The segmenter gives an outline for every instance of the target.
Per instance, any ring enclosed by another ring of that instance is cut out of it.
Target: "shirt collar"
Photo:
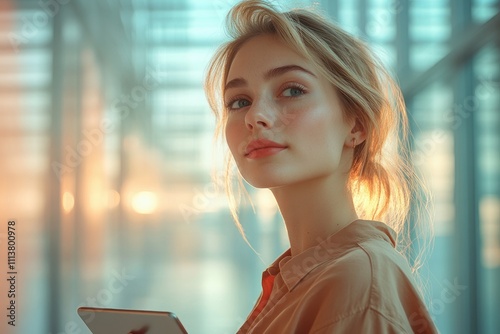
[[[382,239],[389,243],[392,247],[396,247],[396,232],[385,224],[381,222],[368,220],[356,220],[337,232],[331,235],[324,240],[319,240],[317,245],[307,249],[301,253],[292,257],[290,248],[276,259],[271,266],[269,266],[265,273],[274,276],[281,272],[281,276],[289,291],[290,291],[310,272],[321,264],[338,256],[344,251],[354,246],[358,243],[370,239]]]

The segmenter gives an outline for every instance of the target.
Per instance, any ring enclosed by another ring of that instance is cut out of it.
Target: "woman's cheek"
[[[225,130],[225,136],[227,144],[234,156],[235,151],[234,153],[233,151],[234,143],[236,140],[235,135],[236,133],[234,124],[235,123],[230,120],[229,119],[226,123]]]
[[[245,141],[246,133],[244,127],[234,120],[229,120],[226,124],[226,131],[225,131],[227,143],[231,152],[235,158],[243,154],[246,146]]]
[[[286,129],[287,128],[293,128],[300,127],[303,122],[303,118],[310,112],[311,106],[304,101],[298,102],[292,102],[283,105],[278,114],[276,120],[274,127],[277,131]]]

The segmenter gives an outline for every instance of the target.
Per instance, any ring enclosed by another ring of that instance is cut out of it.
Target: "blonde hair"
[[[223,92],[230,66],[240,47],[251,38],[259,35],[270,34],[277,36],[293,50],[311,61],[321,75],[328,79],[338,92],[343,108],[344,117],[350,120],[357,119],[366,131],[366,140],[355,147],[352,165],[348,179],[348,185],[353,197],[357,213],[360,218],[383,221],[398,233],[398,242],[404,253],[410,244],[410,231],[404,227],[410,216],[410,202],[421,194],[421,182],[412,168],[409,154],[408,121],[403,98],[399,87],[364,43],[313,11],[302,9],[296,9],[286,12],[280,12],[267,2],[251,0],[241,2],[231,9],[227,17],[228,32],[232,40],[219,47],[209,66],[205,82],[205,89],[208,101],[217,119],[216,137],[224,133],[226,115]],[[226,187],[231,203],[231,211],[239,229],[244,233],[237,216],[237,200],[233,193],[231,172],[232,160],[230,154],[226,166]]]

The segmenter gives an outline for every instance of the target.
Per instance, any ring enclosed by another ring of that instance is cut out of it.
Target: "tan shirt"
[[[395,249],[395,232],[383,223],[374,221],[357,220],[313,247],[291,258],[289,250],[277,259],[263,274],[262,281],[263,291],[252,312],[238,333],[372,333],[438,333],[416,289],[407,261]]]

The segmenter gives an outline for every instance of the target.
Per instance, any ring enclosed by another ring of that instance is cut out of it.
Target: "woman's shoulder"
[[[341,255],[324,262],[312,271],[310,279],[312,284],[319,288],[332,289],[332,287],[340,287],[351,294],[356,292],[365,296],[371,293],[370,299],[382,289],[385,293],[389,290],[400,289],[404,286],[416,291],[414,277],[406,260],[394,247],[382,240],[368,240],[359,243],[355,246],[345,250]]]
[[[288,288],[300,285],[306,296],[319,295],[334,296],[326,300],[349,300],[347,307],[351,309],[356,306],[370,306],[383,309],[383,305],[396,303],[400,296],[411,296],[415,298],[419,297],[411,270],[406,260],[396,249],[396,236],[384,223],[360,220],[353,223],[340,233],[327,239],[316,247],[293,259],[281,269],[286,269],[283,273],[285,280],[291,281],[289,277],[296,277],[300,284],[289,284]],[[297,275],[289,275],[290,271]]]
[[[312,271],[304,284],[307,289],[306,298],[318,304],[318,310],[335,310],[335,315],[327,322],[331,324],[346,319],[354,319],[358,317],[379,317],[399,328],[413,328],[412,319],[425,319],[427,325],[429,321],[429,316],[423,303],[409,268],[404,259],[395,249],[388,245],[374,241],[366,241],[346,251],[340,256],[330,261],[326,261]]]
[[[396,248],[396,233],[386,225],[380,222],[372,221],[365,221],[359,220],[350,225],[342,237],[353,241],[346,244],[341,253],[337,254],[317,268],[318,272],[316,273],[321,280],[325,278],[343,281],[351,285],[361,285],[369,288],[374,285],[383,284],[388,280],[400,280],[413,282],[413,275],[406,259]]]

